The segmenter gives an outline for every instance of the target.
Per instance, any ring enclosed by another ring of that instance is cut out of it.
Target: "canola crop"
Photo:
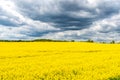
[[[1,42],[0,45],[0,80],[120,80],[120,44],[101,44],[95,43],[75,42]]]

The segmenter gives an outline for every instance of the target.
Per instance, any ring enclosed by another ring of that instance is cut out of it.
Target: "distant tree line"
[[[58,40],[46,39],[36,39],[34,40],[0,40],[0,42],[74,42],[74,40],[69,41],[67,40]]]
[[[36,39],[34,40],[0,40],[0,42],[85,42],[94,43],[95,41],[91,39],[89,39],[85,41],[81,41],[69,40],[58,40],[46,39]],[[109,41],[110,44],[115,44],[116,43],[113,39],[110,43]],[[105,44],[108,42],[99,42]]]
[[[32,40],[32,42],[68,42],[70,41],[64,40],[58,40],[46,39],[34,39],[36,40]]]

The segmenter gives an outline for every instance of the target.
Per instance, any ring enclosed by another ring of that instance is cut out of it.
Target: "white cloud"
[[[118,41],[120,38],[119,39],[120,33],[120,27],[119,29],[120,23],[120,1],[116,0],[40,0],[0,0],[0,39],[25,39],[42,38],[61,39],[73,39],[80,40],[93,39],[97,41],[102,40],[108,41],[113,39]],[[39,36],[34,36],[34,35],[38,35]]]
[[[43,38],[58,39],[65,39],[72,40],[73,38],[77,40],[83,40],[92,39],[96,41],[109,41],[113,40],[120,41],[120,36],[119,38],[120,34],[120,26],[119,28],[120,24],[120,14],[116,14],[118,15],[113,15],[112,17],[97,21],[93,23],[90,27],[86,29],[73,31],[71,30],[72,31],[67,31],[54,33],[48,34],[45,36],[43,36]],[[119,32],[116,31],[118,30]]]
[[[24,38],[28,39],[31,38],[27,35],[25,34],[30,33],[33,31],[33,30],[41,32],[56,30],[61,30],[58,28],[56,28],[52,26],[48,23],[43,22],[39,21],[35,21],[26,16],[22,15],[19,11],[18,8],[12,0],[5,0],[7,1],[3,0],[0,0],[0,2],[1,10],[0,8],[2,15],[0,15],[0,20],[8,21],[9,24],[9,22],[17,25],[13,26],[11,25],[0,25],[0,30],[1,36],[0,34],[0,39],[20,39],[18,38],[23,39],[21,38],[25,39]],[[20,33],[23,32],[22,34]]]
[[[82,11],[75,12],[71,12],[70,16],[72,17],[79,18],[93,18],[97,16],[89,12],[81,10]]]

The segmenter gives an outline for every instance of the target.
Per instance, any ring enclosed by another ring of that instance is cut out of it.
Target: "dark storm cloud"
[[[97,5],[92,7],[92,4],[89,3],[92,1],[82,0],[60,0],[62,1],[58,0],[57,1],[53,0],[47,0],[49,1],[43,0],[44,1],[35,0],[33,5],[33,1],[28,1],[30,2],[25,1],[25,2],[20,0],[16,2],[19,6],[19,7],[23,13],[24,14],[34,20],[37,20],[42,21],[48,23],[48,22],[55,23],[51,26],[62,28],[60,29],[67,30],[80,30],[89,27],[94,21],[108,17],[115,14],[119,12],[118,8],[120,8],[116,2],[114,2],[113,2],[114,0],[110,1],[106,0],[100,1],[98,0],[99,2],[96,1],[91,3],[97,3],[95,4]],[[111,5],[112,1],[114,5]],[[41,7],[42,9],[40,12]],[[57,10],[56,8],[57,6]]]
[[[0,0],[0,30],[1,36],[0,35],[1,40],[3,38],[10,37],[6,39],[8,39],[13,38],[11,39],[21,38],[25,39],[36,38],[36,37],[41,38],[63,39],[81,39],[83,40],[92,38],[96,40],[104,40],[105,37],[107,40],[111,40],[111,36],[114,36],[113,33],[117,35],[120,33],[119,28],[120,22],[119,24],[120,18],[120,13],[119,15],[120,7],[120,1],[116,0],[5,0]],[[103,36],[106,35],[107,35],[107,37]],[[114,39],[117,40],[117,38]],[[109,32],[109,36],[108,34]]]

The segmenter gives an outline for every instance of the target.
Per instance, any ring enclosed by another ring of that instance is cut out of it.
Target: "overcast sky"
[[[83,40],[92,39],[96,41],[109,41],[113,40],[120,41],[120,0],[0,0],[0,39],[32,39],[41,38],[58,39],[62,39],[73,40],[71,39],[78,40]]]

